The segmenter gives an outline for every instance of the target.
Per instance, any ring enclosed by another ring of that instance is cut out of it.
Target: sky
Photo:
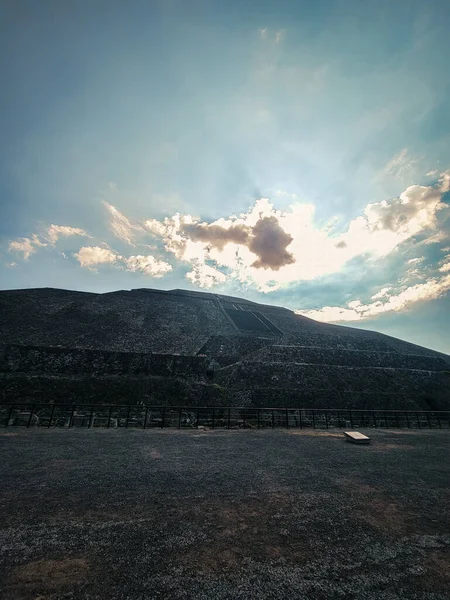
[[[320,0],[266,1],[88,0],[3,0],[0,9],[0,289],[54,287],[95,292],[142,288],[202,290],[283,306],[318,320],[379,331],[450,354],[450,35],[450,3],[446,0],[414,1]]]

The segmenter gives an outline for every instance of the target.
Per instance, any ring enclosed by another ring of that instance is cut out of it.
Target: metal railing
[[[128,405],[47,404],[32,403],[16,403],[12,404],[0,404],[0,427],[35,427],[90,428],[94,427],[117,428],[167,428],[190,429],[199,427],[232,429],[241,428],[271,429],[278,428],[307,428],[318,429],[341,428],[369,428],[450,429],[450,411],[376,410],[354,409],[261,408],[237,407],[187,407]]]

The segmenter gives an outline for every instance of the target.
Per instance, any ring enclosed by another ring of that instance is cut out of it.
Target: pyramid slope
[[[222,401],[270,404],[277,406],[303,404],[396,408],[408,407],[437,409],[450,407],[450,356],[375,332],[317,322],[284,308],[252,302],[231,296],[181,290],[166,291],[143,289],[100,294],[43,288],[0,291],[0,337],[3,354],[0,378],[4,390],[16,389],[14,398],[48,389],[50,378],[60,378],[61,389],[73,388],[72,399],[97,399],[96,391],[86,393],[82,382],[75,383],[76,378],[89,377],[89,386],[102,390],[101,377],[116,377],[109,389],[119,386],[122,400],[160,400],[163,393],[155,392],[155,377],[165,378],[164,386],[176,380],[185,391],[175,394],[178,400],[193,401],[192,385],[208,401],[218,400],[208,396],[212,383],[225,391]],[[139,392],[129,378],[138,378],[145,391]],[[134,392],[126,392],[125,376]],[[148,357],[153,356],[151,366]]]

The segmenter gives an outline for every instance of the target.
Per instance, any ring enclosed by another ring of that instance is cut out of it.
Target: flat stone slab
[[[369,444],[371,439],[367,436],[359,432],[353,431],[349,431],[344,433],[347,441],[352,443],[361,444]]]

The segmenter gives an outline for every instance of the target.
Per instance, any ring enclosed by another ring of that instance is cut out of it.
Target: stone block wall
[[[35,373],[49,375],[55,374],[74,375],[80,374],[97,376],[110,375],[150,375],[170,377],[175,376],[201,376],[206,373],[208,361],[206,356],[142,353],[116,352],[86,349],[42,347],[11,345],[5,349],[0,369],[5,372],[12,372]]]
[[[273,362],[333,365],[360,367],[380,367],[434,371],[441,371],[447,369],[447,364],[442,358],[419,355],[403,354],[396,352],[382,352],[370,350],[352,350],[336,348],[311,347],[279,345],[271,345],[263,348],[248,356],[249,360],[268,363]]]

